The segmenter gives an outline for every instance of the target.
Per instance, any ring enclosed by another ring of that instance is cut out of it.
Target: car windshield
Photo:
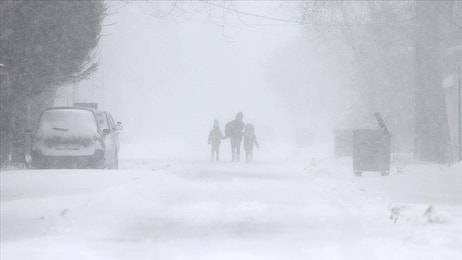
[[[98,130],[95,118],[91,111],[79,109],[54,109],[44,111],[40,119],[39,126],[37,130],[37,136],[46,137],[78,138],[91,138],[98,134]]]

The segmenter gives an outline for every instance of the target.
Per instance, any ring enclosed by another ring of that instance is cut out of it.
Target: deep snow
[[[1,259],[252,259],[406,259],[462,259],[462,164],[450,167],[427,164],[409,164],[403,173],[393,173],[385,178],[376,173],[366,173],[361,177],[355,177],[351,170],[351,158],[281,162],[258,159],[253,164],[223,162],[213,163],[206,161],[134,159],[127,156],[121,160],[121,170],[5,170],[1,172]]]

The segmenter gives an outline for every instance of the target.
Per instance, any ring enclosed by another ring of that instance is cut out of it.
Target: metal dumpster
[[[377,171],[384,175],[388,175],[390,171],[390,157],[391,149],[390,151],[391,136],[390,132],[379,112],[375,114],[375,115],[381,129],[357,129],[353,130],[353,168],[355,175],[360,176],[365,171]]]

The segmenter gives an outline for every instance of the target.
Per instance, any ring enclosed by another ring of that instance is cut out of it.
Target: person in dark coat
[[[244,148],[246,155],[246,162],[251,162],[253,158],[253,148],[255,144],[259,149],[259,144],[256,137],[254,130],[254,126],[250,123],[245,126],[244,139]]]
[[[239,162],[240,158],[240,146],[242,142],[243,133],[244,127],[243,118],[243,114],[244,113],[240,112],[236,114],[235,120],[232,121],[227,123],[225,129],[225,135],[230,138],[232,154],[232,161],[235,162]]]

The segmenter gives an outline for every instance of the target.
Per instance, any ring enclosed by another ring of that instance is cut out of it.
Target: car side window
[[[113,115],[108,114],[109,124],[111,128],[111,130],[115,128],[115,124],[113,119],[112,116]]]
[[[107,118],[106,113],[98,113],[98,122],[101,127],[102,131],[104,129],[109,129],[111,132],[111,128],[109,127]]]

